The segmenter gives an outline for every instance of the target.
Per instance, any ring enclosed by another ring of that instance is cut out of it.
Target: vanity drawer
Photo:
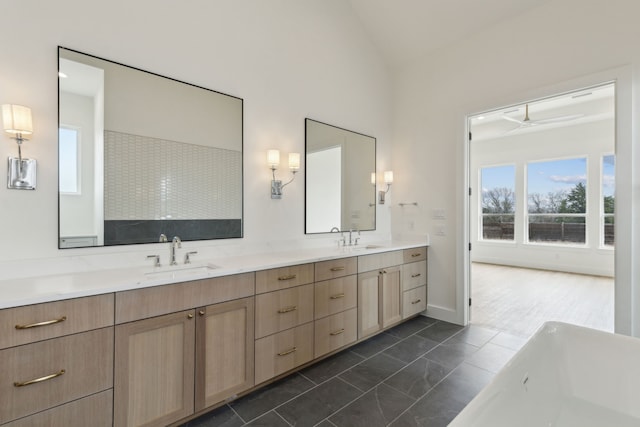
[[[255,330],[255,337],[259,338],[294,327],[313,320],[313,315],[314,285],[310,284],[289,289],[258,295],[256,297]]]
[[[260,271],[256,272],[256,294],[274,291],[311,283],[314,281],[314,265],[311,263]]]
[[[114,332],[112,327],[11,348],[0,351],[0,424],[111,388],[113,384],[113,340]]]
[[[397,251],[393,251],[374,254],[359,256],[358,259],[358,272],[360,273],[379,269],[403,264],[403,253],[402,249]]]
[[[316,358],[345,346],[356,341],[357,337],[357,307],[352,309],[315,321],[315,343],[314,350]]]
[[[256,385],[285,372],[312,360],[313,356],[314,326],[312,322],[257,340],[255,346],[255,381]]]
[[[2,426],[5,427],[84,427],[88,426],[95,427],[108,427],[112,426],[112,412],[113,390],[107,390],[100,393],[89,396],[15,421]]]
[[[409,290],[417,287],[427,285],[427,260],[424,261],[414,262],[402,265],[402,280],[403,290]]]
[[[418,247],[416,248],[406,249],[403,251],[404,263],[408,263],[425,260],[427,259],[427,247]]]
[[[254,273],[239,274],[208,279],[179,283],[121,292],[116,293],[115,306],[115,318],[117,324],[153,317],[166,314],[219,303],[236,299],[253,296],[255,279]]]
[[[314,318],[317,319],[343,311],[357,306],[357,274],[336,279],[315,283],[314,298],[315,311]]]
[[[419,313],[426,309],[427,299],[427,286],[423,286],[407,291],[403,292],[403,319],[410,317]]]
[[[315,281],[322,281],[354,274],[357,274],[357,257],[351,257],[349,258],[344,258],[319,262],[315,263]]]
[[[72,299],[5,309],[0,310],[0,349],[6,348],[85,331],[114,325],[114,294],[106,294],[91,297]]]

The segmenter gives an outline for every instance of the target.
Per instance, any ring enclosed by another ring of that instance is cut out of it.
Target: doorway
[[[471,323],[527,336],[548,320],[557,320],[610,331],[614,329],[615,208],[615,83],[607,83],[469,117],[469,239],[472,249],[469,259],[469,319]]]

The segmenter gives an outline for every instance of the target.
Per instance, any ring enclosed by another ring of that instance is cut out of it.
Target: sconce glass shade
[[[392,184],[393,182],[393,171],[385,171],[384,174],[384,182],[387,184]]]
[[[268,164],[270,168],[276,168],[279,166],[280,162],[280,155],[279,150],[275,150],[271,149],[273,150],[268,150],[267,154],[267,158]]]
[[[31,113],[31,109],[20,105],[4,104],[2,107],[3,127],[6,132],[13,134],[22,134],[27,135],[32,134],[33,130]]]
[[[373,172],[371,174],[371,184],[374,185],[376,184],[376,174],[377,173]]]
[[[298,171],[300,168],[300,153],[289,153],[289,158],[288,156],[289,164],[289,169],[292,171]]]

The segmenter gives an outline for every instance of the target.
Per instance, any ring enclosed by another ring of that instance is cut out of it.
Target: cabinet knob
[[[205,315],[205,311],[204,310],[200,310],[199,313],[200,316],[204,316]]]
[[[189,313],[187,316],[188,319],[192,319],[194,317],[193,314]]]

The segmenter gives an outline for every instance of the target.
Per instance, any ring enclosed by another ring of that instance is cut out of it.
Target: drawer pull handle
[[[64,375],[66,371],[63,369],[59,371],[59,372],[42,377],[35,379],[23,382],[14,382],[14,386],[17,387],[22,387],[38,383],[45,381]]]
[[[341,267],[333,267],[329,270],[333,272],[344,271],[345,269],[345,267],[343,266],[339,266]]]
[[[339,335],[345,332],[345,329],[343,328],[341,329],[340,329],[336,331],[330,333],[331,336],[334,336]]]
[[[295,274],[290,274],[292,275],[280,276],[279,275],[278,280],[281,281],[285,281],[294,279],[298,276]]]
[[[412,301],[412,304],[416,304],[421,302],[421,299],[416,299],[418,300]]]
[[[339,294],[331,295],[330,298],[331,299],[333,300],[338,299],[345,297],[345,295],[346,294],[343,293]]]
[[[297,310],[297,306],[290,306],[278,310],[278,313],[282,314],[285,313],[291,312]]]
[[[290,349],[279,353],[276,355],[280,356],[284,356],[292,353],[298,350],[296,349],[298,348],[294,347]]]
[[[411,257],[415,257],[413,258],[421,256],[421,253],[415,253],[411,254]]]
[[[67,320],[67,316],[63,316],[59,318],[52,320],[35,323],[26,325],[15,325],[15,329],[16,329],[20,330],[33,328],[43,326],[50,325],[63,322]]]
[[[412,274],[411,277],[413,278],[420,277],[421,275],[421,273],[416,273],[418,274]]]

